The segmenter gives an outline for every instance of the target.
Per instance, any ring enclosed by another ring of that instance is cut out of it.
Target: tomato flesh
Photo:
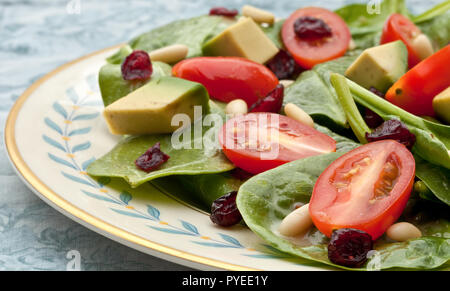
[[[310,70],[314,65],[334,59],[344,55],[349,45],[351,38],[350,30],[343,19],[335,13],[323,8],[315,7],[306,7],[296,11],[284,22],[282,29],[282,39],[287,49],[292,55],[298,64],[302,67]],[[317,40],[311,40],[299,38],[296,34],[294,28],[294,24],[297,19],[306,16],[322,19],[331,29],[332,36]]]
[[[333,152],[336,150],[336,142],[330,137],[314,129],[288,117],[273,113],[251,113],[233,118],[227,121],[219,132],[219,141],[226,157],[238,167],[250,173],[255,174],[274,168],[288,162],[307,157],[317,155]]]
[[[415,161],[409,150],[401,144],[392,140],[383,140],[361,146],[345,154],[332,163],[319,177],[314,187],[309,206],[310,214],[314,224],[323,234],[330,237],[334,229],[347,228],[355,228],[369,233],[374,240],[381,236],[391,224],[397,220],[403,211],[409,198],[414,180],[415,172]]]
[[[200,83],[204,85],[212,98],[224,102],[229,102],[236,99],[243,99],[249,107],[261,98],[263,98],[277,86],[279,82],[276,76],[265,66],[243,58],[233,57],[198,57],[184,60],[174,66],[172,72],[174,76],[196,82]]]
[[[395,41],[400,40],[406,45],[408,52],[408,61],[409,69],[413,67],[421,61],[418,53],[414,49],[412,43],[415,37],[421,33],[420,29],[410,20],[406,17],[400,14],[395,13],[390,16],[385,23],[382,31],[382,35],[380,40],[380,44],[383,44]]]
[[[422,61],[404,75],[390,88],[386,94],[386,99],[392,103],[413,114],[421,116],[434,116],[435,114],[432,104],[433,98],[438,94],[450,86],[450,45],[448,45]]]

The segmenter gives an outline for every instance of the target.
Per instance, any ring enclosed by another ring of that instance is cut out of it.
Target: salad
[[[410,15],[403,0],[383,0],[378,12],[370,13],[366,4],[352,4],[333,11],[320,7],[300,7],[286,19],[278,19],[271,12],[247,5],[238,10],[214,6],[208,15],[173,22],[136,37],[110,57],[99,73],[99,83],[105,108],[103,114],[111,134],[124,136],[112,150],[90,164],[86,171],[93,177],[114,177],[124,179],[133,187],[151,183],[210,212],[211,223],[226,227],[241,223],[281,252],[335,267],[354,270],[393,269],[440,269],[448,267],[450,256],[450,1],[446,1],[420,15]]]

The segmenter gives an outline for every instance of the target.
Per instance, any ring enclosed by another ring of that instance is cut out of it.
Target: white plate
[[[13,107],[6,123],[5,142],[11,162],[26,184],[43,200],[68,217],[109,238],[146,253],[177,263],[200,269],[259,270],[310,270],[325,267],[285,255],[270,247],[247,228],[239,225],[231,228],[220,228],[212,224],[207,215],[163,193],[149,184],[133,190],[120,180],[114,180],[102,186],[83,171],[88,163],[108,152],[117,143],[118,137],[110,135],[101,114],[103,108],[96,75],[107,57],[118,48],[114,47],[89,55],[58,68],[35,83],[21,96]]]

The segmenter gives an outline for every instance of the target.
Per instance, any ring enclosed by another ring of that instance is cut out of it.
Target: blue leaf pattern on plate
[[[66,110],[57,102],[55,102],[54,104],[53,102],[53,107],[55,111],[59,113],[64,119],[67,119],[68,115]]]
[[[78,169],[71,163],[50,153],[48,153],[49,157],[54,161],[61,164],[72,168],[76,170]]]
[[[90,148],[91,144],[90,142],[84,142],[86,143],[79,144],[73,147],[71,152],[74,153],[85,150],[89,148]]]
[[[132,196],[129,192],[125,191],[123,191],[120,195],[120,197],[119,195],[121,201],[127,205],[128,205],[128,203],[132,200]]]
[[[45,140],[46,142],[54,147],[63,151],[66,152],[66,149],[59,143],[49,137],[45,135],[43,135],[44,142]]]
[[[90,132],[91,128],[92,127],[85,127],[87,128],[82,128],[70,131],[68,135],[70,138],[70,136],[86,134]]]
[[[63,132],[59,126],[50,119],[49,118],[45,118],[44,121],[48,127],[49,126],[52,129],[58,133],[62,135],[63,133]]]

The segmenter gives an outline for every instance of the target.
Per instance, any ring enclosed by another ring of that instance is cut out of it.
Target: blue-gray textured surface
[[[294,1],[288,0],[255,0],[251,1],[231,0],[214,1],[208,0],[154,0],[150,1],[60,0],[0,0],[0,125],[2,137],[4,125],[9,109],[26,88],[39,78],[60,65],[86,54],[109,46],[127,41],[143,32],[176,19],[190,17],[206,13],[211,6],[223,6],[239,8],[245,3],[274,11],[278,17],[285,17],[295,9],[309,4],[335,9],[349,3],[369,1],[321,0]],[[69,250],[77,250],[81,254],[81,270],[188,270],[188,268],[170,263],[138,252],[114,242],[95,233],[72,221],[45,204],[26,187],[16,175],[9,163],[2,143],[1,142],[0,159],[0,270],[65,270],[69,261],[66,257]],[[411,0],[406,2],[413,13],[419,13],[442,1],[436,0]],[[66,9],[69,2],[80,4],[80,10],[72,9]]]

